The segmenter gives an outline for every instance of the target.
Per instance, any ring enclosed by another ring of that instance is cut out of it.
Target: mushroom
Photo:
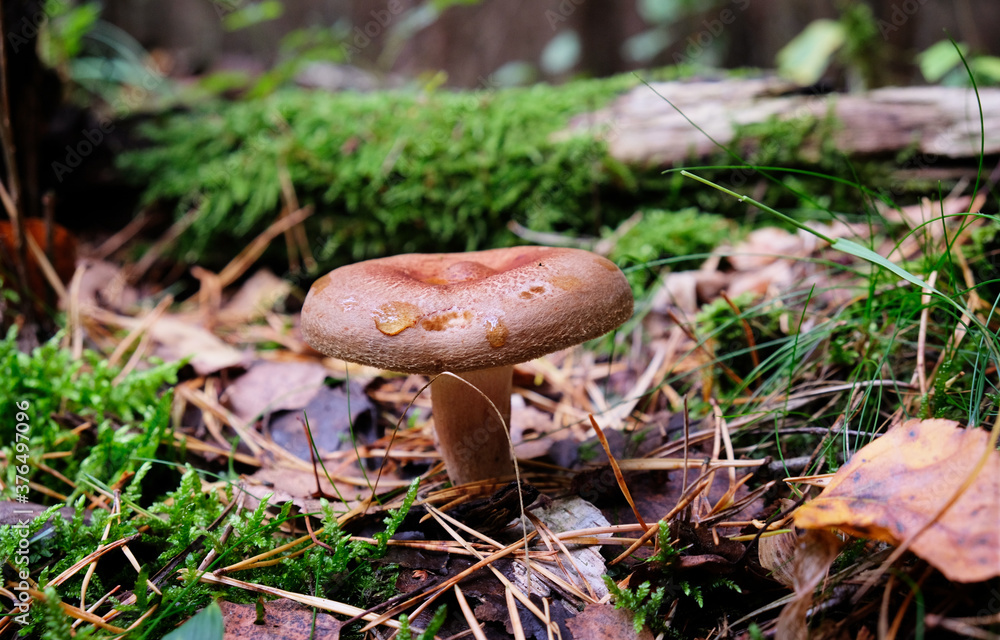
[[[436,377],[430,388],[437,443],[452,483],[456,484],[513,474],[508,442],[513,365],[598,337],[620,325],[632,315],[633,299],[629,284],[617,266],[608,259],[583,250],[545,247],[518,247],[465,253],[400,255],[343,266],[315,281],[306,298],[301,315],[302,334],[312,347],[327,355],[388,370],[424,374],[453,373]],[[498,422],[494,405],[503,419]]]

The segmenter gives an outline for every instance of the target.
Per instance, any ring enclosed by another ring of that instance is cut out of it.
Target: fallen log
[[[981,140],[982,132],[976,94],[972,89],[934,86],[884,88],[857,94],[812,94],[776,78],[658,82],[637,87],[617,98],[607,108],[573,117],[566,134],[585,133],[606,138],[612,157],[634,166],[673,168],[696,159],[718,158],[721,145],[728,147],[739,141],[741,155],[752,150],[759,141],[745,138],[747,126],[806,118],[820,123],[832,117],[832,128],[817,127],[816,135],[825,139],[807,139],[799,151],[806,159],[819,153],[828,134],[838,150],[853,158],[880,156],[907,151],[922,156],[922,164],[932,164],[942,159],[964,164],[978,159],[982,147],[985,155],[1000,154],[1000,89],[980,89],[979,98],[984,117],[985,140]]]

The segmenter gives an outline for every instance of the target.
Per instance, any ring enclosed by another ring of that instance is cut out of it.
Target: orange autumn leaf
[[[795,526],[808,529],[835,527],[853,535],[898,544],[929,523],[972,474],[986,447],[989,434],[981,429],[962,429],[954,420],[909,420],[861,449],[834,476],[821,494],[795,513]],[[911,550],[943,573],[948,579],[958,582],[977,582],[1000,576],[1000,452],[992,451],[986,465],[956,502],[913,541]]]

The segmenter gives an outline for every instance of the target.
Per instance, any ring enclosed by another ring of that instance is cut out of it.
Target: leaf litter
[[[509,634],[515,637],[608,637],[653,637],[627,624],[639,613],[655,628],[682,634],[708,629],[718,637],[750,617],[782,637],[805,637],[824,597],[837,606],[832,589],[857,583],[872,561],[833,566],[847,541],[821,532],[830,527],[867,539],[874,558],[885,557],[880,546],[916,536],[909,549],[954,581],[977,581],[996,576],[996,515],[997,457],[941,516],[936,511],[965,480],[986,432],[942,427],[944,421],[902,422],[852,457],[813,501],[777,501],[778,485],[768,475],[788,476],[791,467],[818,472],[826,461],[819,446],[798,461],[761,455],[741,436],[766,433],[766,426],[829,438],[848,429],[872,389],[895,389],[904,405],[914,397],[910,380],[842,382],[835,371],[824,369],[775,385],[756,379],[753,386],[722,361],[733,348],[761,351],[752,317],[730,341],[696,330],[693,315],[726,291],[778,315],[777,335],[793,336],[837,319],[834,312],[867,297],[843,270],[833,276],[817,259],[844,263],[844,257],[806,235],[765,228],[731,249],[722,247],[696,272],[665,275],[637,329],[648,344],[616,355],[609,366],[579,348],[520,366],[515,369],[515,448],[522,456],[522,477],[541,497],[526,514],[498,510],[511,486],[489,483],[448,489],[433,444],[424,378],[388,374],[323,358],[301,342],[295,314],[280,309],[295,290],[271,275],[254,276],[224,304],[223,293],[259,256],[260,242],[219,274],[200,273],[201,295],[174,311],[165,303],[149,312],[130,310],[127,297],[91,293],[71,334],[83,332],[110,346],[124,329],[132,352],[188,359],[193,371],[176,389],[177,441],[209,465],[235,461],[243,472],[236,500],[223,495],[221,484],[202,483],[230,508],[255,509],[263,498],[274,516],[286,501],[308,515],[337,503],[339,526],[355,540],[375,542],[384,513],[403,504],[398,490],[419,474],[423,479],[418,498],[388,546],[386,560],[402,567],[396,585],[407,594],[371,611],[254,582],[246,571],[297,558],[319,541],[308,516],[285,521],[286,544],[254,558],[233,559],[211,572],[181,573],[206,583],[228,586],[396,629],[404,611],[418,628],[429,623],[436,602],[448,601],[452,612],[438,634]],[[246,606],[224,605],[227,634],[238,634],[250,615]],[[712,601],[737,597],[741,585],[757,594],[740,607],[743,619]],[[815,428],[788,409],[820,416],[839,409],[841,418]],[[869,228],[842,224],[823,230],[830,237],[866,236]],[[263,614],[303,618],[300,610],[265,601]],[[89,624],[110,625],[113,609],[97,616],[74,610],[69,614]],[[623,589],[651,595],[631,601],[632,613],[610,607],[625,602]],[[803,350],[828,353],[834,344],[829,332],[826,342],[800,345]],[[848,616],[861,637],[869,629],[860,611]],[[265,234],[271,239],[301,221],[305,212]],[[614,574],[615,596],[596,578],[604,572]],[[586,416],[608,437],[599,445]],[[578,515],[556,521],[545,516],[554,510]],[[820,530],[796,539],[793,525]],[[703,403],[697,418],[687,405]],[[943,608],[933,620],[947,626]],[[783,598],[781,583],[794,590]]]

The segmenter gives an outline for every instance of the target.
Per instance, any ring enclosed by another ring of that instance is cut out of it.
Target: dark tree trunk
[[[39,190],[39,171],[38,152],[45,125],[44,113],[51,112],[54,105],[45,101],[46,85],[51,86],[47,73],[37,56],[37,36],[39,27],[44,18],[42,0],[1,0],[3,9],[4,63],[2,82],[9,126],[4,128],[4,148],[3,161],[5,182],[16,205],[23,214],[33,218],[41,214],[41,194]]]

